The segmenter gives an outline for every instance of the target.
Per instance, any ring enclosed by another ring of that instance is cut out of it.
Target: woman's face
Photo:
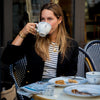
[[[61,19],[59,18],[58,20],[57,18],[51,10],[44,9],[41,14],[41,22],[46,22],[50,24],[51,24],[52,29],[51,30],[49,34],[55,33],[57,29],[59,23],[61,23]]]

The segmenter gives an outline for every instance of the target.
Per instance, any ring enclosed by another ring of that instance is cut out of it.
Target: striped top
[[[53,42],[52,42],[49,47],[49,54],[50,60],[45,61],[44,66],[43,77],[41,78],[51,78],[56,77],[56,70],[57,66],[58,54],[58,50],[59,52],[57,44]]]

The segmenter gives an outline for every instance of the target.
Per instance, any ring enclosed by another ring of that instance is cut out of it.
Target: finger
[[[36,24],[35,23],[31,23],[29,24],[31,28],[35,28],[36,26]]]
[[[29,31],[32,32],[36,32],[36,29],[34,28],[30,28]]]
[[[32,33],[34,35],[36,35],[37,31],[36,33],[36,30],[32,29],[29,30],[31,34]]]

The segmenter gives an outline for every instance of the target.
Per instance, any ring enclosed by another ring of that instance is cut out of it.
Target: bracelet
[[[24,36],[22,32],[21,32],[18,34],[23,40],[26,36],[25,35]]]

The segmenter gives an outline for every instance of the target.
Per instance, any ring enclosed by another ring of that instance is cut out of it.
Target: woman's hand
[[[22,43],[25,37],[30,33],[34,35],[36,35],[36,29],[35,28],[36,24],[34,23],[27,23],[22,30],[21,30],[12,43],[14,45],[20,46]]]
[[[35,30],[36,24],[34,23],[27,23],[24,27],[20,32],[21,33],[25,36],[30,33],[34,35],[36,35],[36,28]]]

